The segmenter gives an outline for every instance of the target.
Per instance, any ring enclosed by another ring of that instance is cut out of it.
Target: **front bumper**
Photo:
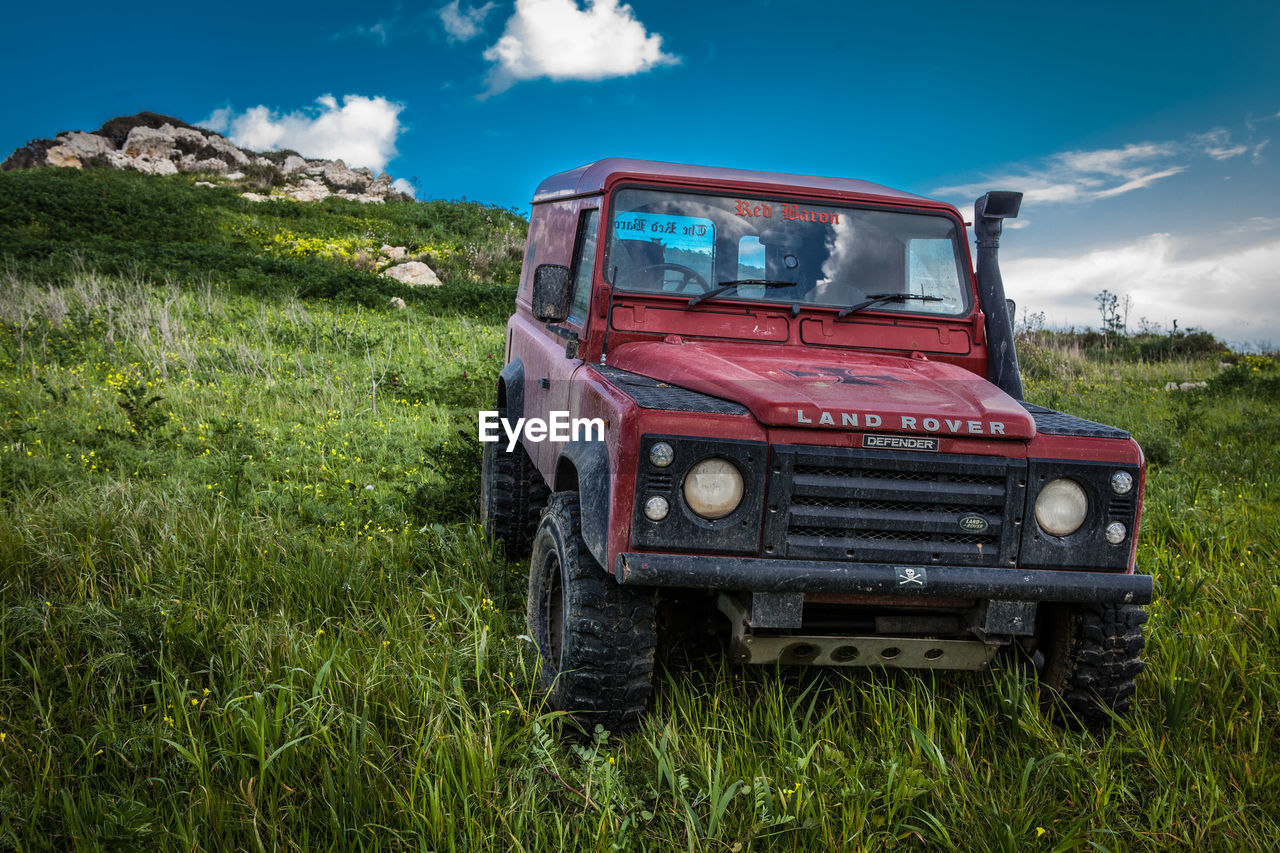
[[[617,556],[614,575],[619,583],[630,586],[680,587],[767,593],[841,593],[1042,602],[1149,604],[1152,598],[1153,582],[1149,575],[1075,571],[930,565],[924,566],[696,555],[623,553]]]

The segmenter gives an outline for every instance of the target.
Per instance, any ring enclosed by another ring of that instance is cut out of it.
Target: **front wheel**
[[[1133,605],[1056,605],[1043,614],[1041,648],[1045,659],[1039,679],[1051,690],[1047,698],[1066,722],[1079,722],[1090,728],[1098,728],[1108,723],[1113,713],[1122,714],[1130,709],[1136,688],[1135,679],[1145,669],[1141,657],[1144,647],[1142,626],[1148,619],[1143,608]]]
[[[541,660],[540,686],[547,690],[551,708],[571,712],[578,722],[589,728],[597,723],[614,732],[636,728],[650,696],[656,637],[652,594],[619,585],[594,559],[581,537],[578,494],[574,491],[552,494],[534,540],[530,568],[528,604],[528,626]]]

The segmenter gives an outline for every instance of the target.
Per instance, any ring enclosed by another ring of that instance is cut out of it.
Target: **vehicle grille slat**
[[[921,564],[1010,565],[1016,562],[1020,518],[1025,486],[1025,461],[1019,459],[848,448],[777,446],[774,450],[774,475],[771,479],[769,504],[780,508],[776,522],[765,527],[765,554],[817,559],[887,561]]]
[[[812,526],[828,526],[841,528],[949,534],[959,530],[959,514],[948,512],[900,512],[880,510],[867,510],[830,507],[793,507],[790,514],[791,527]],[[1002,522],[998,513],[994,516],[981,515],[989,526],[980,534],[974,535],[974,541],[989,541],[998,543]]]
[[[881,479],[871,479],[860,477],[839,477],[819,478],[808,474],[794,478],[794,490],[797,495],[817,495],[839,497],[854,497],[875,500],[892,500],[911,495],[920,502],[939,503],[951,502],[958,497],[984,500],[986,506],[1002,505],[1005,492],[1004,485],[971,485],[934,482],[900,481],[891,483]]]

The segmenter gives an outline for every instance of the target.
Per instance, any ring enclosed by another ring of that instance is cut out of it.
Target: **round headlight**
[[[1113,491],[1118,495],[1124,495],[1129,493],[1133,485],[1133,478],[1131,474],[1125,471],[1117,471],[1112,476],[1110,481]]]
[[[729,515],[741,502],[744,492],[743,479],[736,466],[725,458],[713,457],[695,464],[684,478],[683,493],[686,503],[698,515],[708,519],[718,519]]]
[[[666,467],[670,465],[674,458],[674,449],[668,442],[658,442],[652,446],[649,452],[649,458],[651,463],[657,467]]]
[[[1104,535],[1107,541],[1111,544],[1116,545],[1122,543],[1125,539],[1127,535],[1127,530],[1124,524],[1119,522],[1113,522],[1107,526]]]
[[[1041,529],[1053,536],[1066,536],[1078,530],[1085,520],[1088,508],[1088,500],[1082,487],[1074,481],[1066,478],[1060,478],[1049,482],[1040,492],[1035,503],[1035,517]]]

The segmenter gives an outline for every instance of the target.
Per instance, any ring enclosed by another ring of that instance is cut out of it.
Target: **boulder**
[[[179,170],[173,160],[166,158],[139,157],[135,158],[124,157],[124,164],[116,168],[130,168],[147,174],[162,175],[170,175],[177,174]],[[112,165],[116,165],[114,159]]]
[[[137,126],[130,131],[119,153],[125,158],[123,166],[146,173],[163,175],[175,174],[179,171],[174,161],[179,155],[173,144],[174,140],[172,136],[164,131],[143,126]]]
[[[82,162],[74,150],[67,146],[57,145],[48,149],[45,155],[45,161],[49,166],[60,167],[82,168]]]
[[[405,310],[407,306],[404,300],[399,297],[391,297],[390,302],[392,307],[398,310]]]
[[[125,156],[135,159],[144,158],[155,160],[162,159],[168,159],[174,152],[174,139],[172,135],[162,130],[139,126],[130,131],[121,149]]]
[[[68,149],[80,158],[85,159],[97,156],[105,156],[116,151],[114,144],[108,139],[99,135],[78,131],[60,133],[55,140],[59,145]]]
[[[212,158],[201,160],[193,160],[188,164],[187,160],[184,158],[183,164],[180,168],[184,171],[199,172],[211,172],[220,173],[224,172],[229,168],[225,162],[221,160]]]
[[[291,198],[300,201],[318,201],[328,197],[333,193],[321,182],[311,178],[306,178],[297,186],[286,189],[285,194]]]
[[[381,276],[391,278],[411,286],[440,286],[442,282],[437,275],[427,264],[417,261],[411,261],[393,266],[381,272]]]
[[[304,170],[307,166],[307,161],[300,156],[291,154],[287,156],[280,170],[286,174],[292,174]]]
[[[373,174],[367,170],[353,170],[348,168],[343,161],[340,159],[326,164],[323,171],[324,180],[333,186],[350,190],[363,189],[373,180]],[[368,172],[367,179],[362,172]]]
[[[215,133],[211,133],[202,137],[203,144],[218,154],[228,165],[243,166],[247,165],[252,161],[245,153],[227,139]]]
[[[179,139],[186,140],[200,144],[209,144],[211,134],[207,134],[195,128],[189,127],[176,127],[167,123],[160,126],[159,130],[177,140]]]
[[[408,251],[406,247],[392,246],[384,244],[380,247],[380,251],[384,256],[393,261],[403,260],[407,255]]]

